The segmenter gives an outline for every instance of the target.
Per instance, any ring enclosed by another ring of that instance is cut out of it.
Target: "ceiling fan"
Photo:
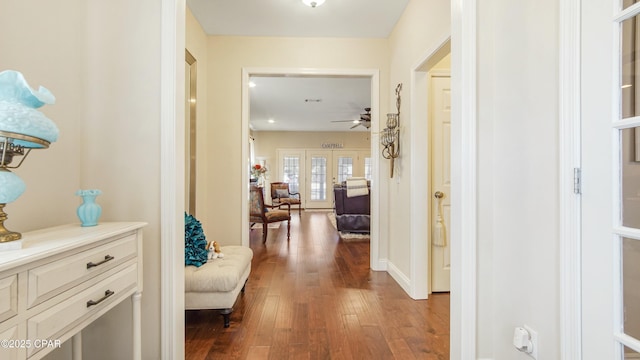
[[[368,129],[370,128],[371,124],[371,112],[370,114],[371,108],[370,107],[364,108],[365,112],[366,113],[360,114],[360,119],[356,120],[341,120],[331,121],[334,122],[350,122],[356,124],[349,128],[353,129],[359,126],[363,126]]]

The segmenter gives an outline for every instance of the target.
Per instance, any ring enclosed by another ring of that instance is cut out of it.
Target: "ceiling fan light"
[[[325,1],[326,0],[302,0],[303,3],[308,6],[314,8],[322,5]]]

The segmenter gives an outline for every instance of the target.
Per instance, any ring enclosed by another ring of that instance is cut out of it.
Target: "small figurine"
[[[224,254],[222,253],[219,244],[215,241],[211,241],[207,247],[208,253],[208,260],[219,258],[223,258]]]

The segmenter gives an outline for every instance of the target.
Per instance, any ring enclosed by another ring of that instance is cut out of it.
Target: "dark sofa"
[[[347,191],[346,184],[334,184],[335,211],[336,217],[336,223],[338,231],[356,233],[370,233],[370,185],[368,195],[357,196],[353,197],[347,197]]]

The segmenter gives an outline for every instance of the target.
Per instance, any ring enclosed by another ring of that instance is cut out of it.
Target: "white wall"
[[[255,150],[256,156],[265,159],[271,168],[269,170],[277,170],[273,167],[277,165],[277,149],[321,149],[323,143],[336,143],[343,144],[343,149],[369,149],[371,144],[370,136],[370,132],[299,132],[276,131],[254,131],[252,136],[255,138]]]
[[[24,231],[77,221],[74,212],[80,201],[73,193],[79,188],[100,188],[104,193],[97,199],[103,209],[102,221],[138,220],[150,223],[144,230],[144,291],[142,299],[143,318],[142,323],[143,358],[159,359],[160,312],[159,195],[159,141],[160,137],[159,104],[160,3],[154,0],[94,2],[67,0],[53,2],[0,0],[0,49],[0,69],[10,68],[22,71],[32,86],[43,85],[51,90],[57,98],[56,104],[42,109],[60,128],[60,139],[48,149],[34,152],[17,172],[27,183],[27,192],[7,209],[12,220],[6,224],[19,231]],[[129,302],[124,302],[83,331],[85,359],[129,359],[132,350],[131,307]],[[70,359],[68,344],[63,349],[49,355],[50,359]]]
[[[479,357],[499,359],[529,359],[517,351],[511,346],[514,326],[529,325],[539,333],[539,359],[560,359],[559,324],[559,277],[558,170],[558,1],[518,2],[506,0],[480,0],[478,4],[478,145],[479,182],[478,285],[480,299],[478,309]]]
[[[33,151],[23,165],[14,172],[24,180],[27,186],[25,193],[15,202],[7,205],[5,209],[9,217],[5,224],[11,230],[23,232],[58,224],[76,221],[75,209],[81,202],[74,194],[80,185],[80,161],[82,154],[78,146],[81,136],[81,128],[84,117],[83,110],[85,101],[83,72],[85,51],[82,35],[78,29],[83,27],[85,6],[77,0],[64,0],[56,4],[45,2],[0,0],[0,49],[0,71],[10,69],[21,71],[33,89],[41,85],[49,89],[57,98],[56,105],[46,105],[39,109],[57,125],[60,131],[59,140],[51,145],[49,149]]]
[[[410,154],[412,129],[417,126],[413,121],[411,111],[411,78],[413,70],[424,59],[426,52],[437,47],[450,33],[450,2],[441,0],[418,1],[411,0],[389,38],[390,55],[390,86],[386,89],[389,93],[389,108],[395,112],[395,88],[398,83],[403,83],[401,111],[401,154],[396,163],[393,179],[388,182],[388,210],[381,212],[381,216],[386,216],[389,223],[389,234],[392,244],[389,248],[389,260],[390,272],[397,279],[404,279],[427,282],[427,279],[411,279],[411,269],[412,265],[410,236],[411,222],[411,201],[413,197],[411,190],[411,181],[423,181],[412,176],[415,170],[411,168],[411,156],[424,157],[425,154]],[[382,177],[388,178],[389,170],[389,160],[383,160],[381,168]]]
[[[245,220],[240,217],[242,203],[241,188],[245,183],[241,178],[241,167],[243,163],[241,156],[242,146],[249,146],[241,143],[241,72],[243,67],[260,68],[305,68],[328,69],[380,69],[380,89],[387,89],[388,57],[387,40],[381,39],[280,38],[257,37],[210,36],[208,44],[208,115],[207,147],[203,155],[209,169],[207,200],[208,207],[198,214],[208,238],[223,239],[226,244],[241,244],[241,232]],[[380,114],[387,113],[386,91],[382,90]],[[225,204],[224,208],[218,205]]]

